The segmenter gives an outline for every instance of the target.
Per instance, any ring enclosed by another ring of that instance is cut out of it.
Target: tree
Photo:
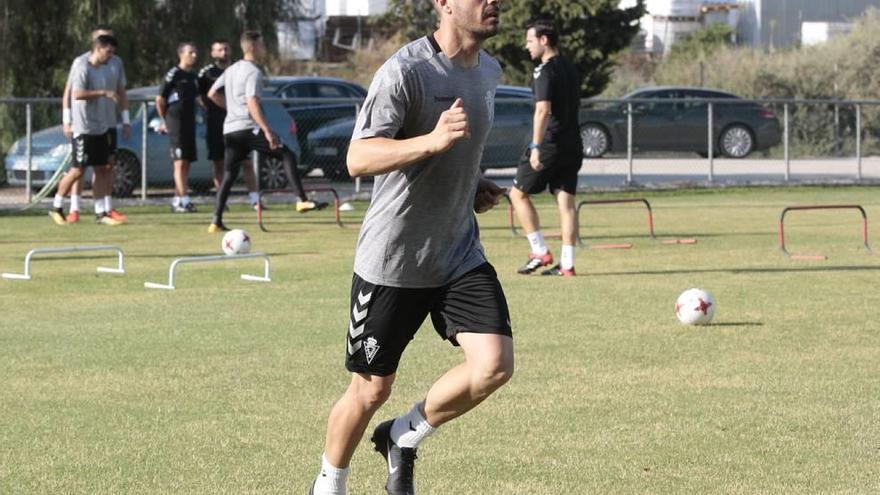
[[[582,96],[587,97],[601,93],[608,83],[615,64],[615,55],[631,44],[639,29],[638,20],[646,13],[644,0],[638,0],[636,6],[624,9],[619,8],[619,0],[580,0],[575,2],[568,0],[513,0],[504,4],[502,11],[502,27],[500,33],[487,41],[486,48],[503,63],[506,82],[517,84],[526,84],[530,81],[533,67],[524,48],[525,41],[525,27],[529,20],[542,16],[554,18],[560,31],[561,52],[573,62],[582,78],[581,89]]]
[[[90,32],[96,24],[104,23],[112,25],[120,42],[118,54],[124,59],[129,88],[157,83],[168,69],[177,62],[176,47],[180,41],[194,41],[199,48],[200,62],[208,62],[210,40],[219,37],[231,39],[234,51],[238,49],[237,37],[246,29],[258,29],[264,35],[270,54],[277,51],[277,22],[291,19],[301,7],[297,0],[118,0],[111,2],[102,0],[0,0],[0,96],[17,97],[61,96],[71,62],[74,58],[88,49]],[[24,126],[23,106],[0,106],[0,152],[5,151],[13,139],[19,137]],[[58,105],[35,106],[34,129],[60,123]]]

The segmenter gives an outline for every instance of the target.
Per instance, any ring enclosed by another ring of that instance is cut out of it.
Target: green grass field
[[[636,206],[590,208],[580,222],[589,243],[634,242],[629,251],[578,250],[576,279],[525,277],[514,274],[527,252],[526,240],[511,236],[504,208],[481,216],[483,243],[503,282],[512,311],[518,370],[510,383],[473,412],[443,427],[421,450],[416,475],[422,494],[628,494],[877,493],[880,489],[880,324],[878,320],[880,259],[861,250],[860,217],[853,211],[792,213],[786,230],[791,251],[828,254],[828,261],[789,261],[777,249],[776,226],[781,208],[794,203],[860,203],[875,222],[880,216],[877,188],[802,188],[649,193],[660,238],[697,237],[698,245],[665,245],[647,240],[644,213]],[[144,290],[144,281],[164,282],[173,257],[219,253],[220,236],[206,233],[207,214],[171,215],[163,208],[129,208],[130,224],[115,228],[88,223],[58,228],[44,215],[0,216],[0,272],[20,272],[24,255],[31,247],[116,243],[126,251],[127,275],[97,275],[94,267],[114,260],[79,254],[74,260],[37,260],[31,282],[0,281],[0,493],[305,493],[320,463],[326,414],[349,381],[343,365],[351,269],[358,221],[366,205],[359,203],[347,229],[337,229],[327,211],[300,217],[273,207],[269,221],[275,233],[259,233],[251,211],[234,207],[226,223],[250,231],[255,249],[272,255],[272,283],[241,282],[239,273],[259,273],[263,265],[256,260],[181,267],[176,292]],[[462,359],[457,349],[441,342],[427,325],[407,350],[392,398],[370,425],[404,411],[425,392],[430,382]],[[718,310],[711,326],[686,328],[677,322],[672,308],[679,292],[696,285],[716,296]],[[383,494],[384,464],[364,440],[352,463],[351,494]],[[545,196],[538,205],[550,231],[559,229],[553,207]],[[549,241],[558,256],[559,240]]]

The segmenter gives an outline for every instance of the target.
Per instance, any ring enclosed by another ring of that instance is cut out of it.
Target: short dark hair
[[[544,17],[534,19],[527,24],[527,29],[535,29],[535,36],[539,38],[543,36],[547,37],[550,47],[556,48],[559,38],[559,33],[555,23],[551,18]]]
[[[262,34],[258,31],[252,30],[248,30],[243,32],[240,38],[240,42],[245,43],[247,42],[252,43],[256,42],[262,39]]]
[[[212,40],[211,45],[212,46],[215,44],[230,44],[229,40],[226,38],[214,38],[216,39]]]
[[[116,38],[110,35],[99,35],[94,41],[93,46],[97,47],[111,46],[117,49],[118,45]]]
[[[183,52],[185,47],[190,46],[194,48],[196,47],[195,43],[192,41],[183,41],[178,44],[177,49],[177,54],[179,55]]]

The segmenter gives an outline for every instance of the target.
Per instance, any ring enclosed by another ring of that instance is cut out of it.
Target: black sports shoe
[[[574,267],[570,269],[565,269],[561,268],[561,265],[557,264],[551,268],[543,271],[541,273],[542,276],[556,276],[573,277],[576,275]]]
[[[553,263],[553,257],[549,251],[542,255],[538,255],[530,253],[528,261],[516,271],[520,274],[527,275],[532,273],[544,266],[547,266]]]
[[[389,495],[415,495],[414,476],[414,462],[417,458],[417,448],[401,448],[392,441],[390,435],[391,429],[394,419],[379,424],[374,431],[371,440],[374,444],[375,448],[385,459],[387,464],[388,474],[386,485],[386,490]]]

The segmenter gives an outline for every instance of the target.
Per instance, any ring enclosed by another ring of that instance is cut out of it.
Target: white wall
[[[361,16],[378,15],[384,13],[387,9],[387,0],[326,0],[326,16]]]

